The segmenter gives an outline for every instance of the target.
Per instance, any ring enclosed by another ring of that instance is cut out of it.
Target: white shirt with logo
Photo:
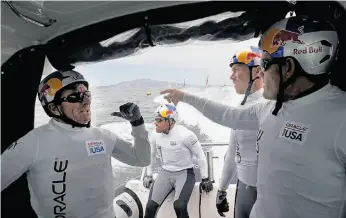
[[[252,186],[256,186],[257,179],[258,161],[256,149],[256,142],[258,130],[249,130],[233,129],[231,133],[229,146],[225,156],[224,162],[218,188],[221,190],[226,190],[237,172],[238,179],[247,185]],[[266,100],[262,97],[263,89],[259,89],[259,90],[251,94],[244,105],[240,105],[237,107],[244,108],[252,107],[251,106],[260,102],[265,102]]]
[[[32,206],[39,218],[65,218],[69,217],[100,218],[108,218],[115,217],[113,206],[114,192],[114,180],[111,163],[111,156],[124,163],[135,166],[147,166],[150,162],[150,146],[148,138],[148,133],[143,125],[131,128],[135,141],[134,146],[129,142],[123,140],[113,133],[105,129],[93,127],[87,128],[73,128],[69,125],[51,119],[49,123],[32,130],[9,147],[1,156],[1,190],[3,190],[24,173],[27,173],[28,184],[30,192]]]
[[[271,115],[275,105],[274,100],[258,104],[246,109],[236,108],[215,103],[211,101],[188,94],[184,94],[184,102],[191,104],[211,120],[225,126],[236,129],[251,130],[260,128],[257,138],[258,164],[257,192],[257,200],[251,212],[250,218],[301,218],[305,217],[324,218],[346,218],[346,93],[329,84],[315,92],[295,100],[285,102],[277,116]]]
[[[162,164],[162,168],[166,170],[175,172],[194,167],[194,161],[193,157],[195,157],[198,163],[201,173],[202,178],[208,178],[208,171],[206,158],[200,143],[197,138],[197,137],[192,131],[181,125],[175,125],[169,132],[169,134],[157,133],[155,129],[150,136],[151,148],[151,164],[147,168],[147,174],[152,176],[153,168],[154,164],[155,166],[156,154],[160,159]]]

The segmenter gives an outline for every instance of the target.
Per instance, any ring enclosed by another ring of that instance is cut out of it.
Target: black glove
[[[229,205],[227,201],[227,193],[226,191],[222,191],[218,190],[217,192],[216,203],[217,210],[220,216],[224,217],[226,216],[222,213],[224,212],[228,212],[229,210]]]
[[[146,188],[150,188],[151,184],[152,186],[153,181],[153,177],[151,176],[146,176],[143,180],[143,186]]]
[[[201,190],[205,190],[207,193],[211,191],[213,189],[213,185],[209,178],[206,178],[201,180],[203,181],[201,182],[200,185]]]
[[[138,126],[144,123],[143,117],[141,115],[138,105],[137,105],[133,103],[129,102],[125,104],[124,104],[119,107],[120,112],[114,112],[110,114],[113,116],[117,116],[123,118],[127,120],[131,123],[132,126]]]

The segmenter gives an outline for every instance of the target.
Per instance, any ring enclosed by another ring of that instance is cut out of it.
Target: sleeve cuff
[[[137,120],[130,122],[132,126],[138,126],[143,124],[144,122],[144,120],[142,116],[141,117],[141,118]]]

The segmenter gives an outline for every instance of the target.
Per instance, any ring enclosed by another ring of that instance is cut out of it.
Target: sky
[[[209,85],[231,85],[232,81],[229,79],[231,71],[229,65],[230,60],[235,53],[240,50],[252,45],[257,46],[259,38],[255,38],[250,40],[239,42],[226,41],[210,42],[197,42],[181,46],[159,46],[148,49],[144,51],[140,51],[138,55],[131,56],[103,62],[78,66],[74,69],[83,74],[92,87],[113,85],[120,82],[144,78],[177,83],[183,83],[185,78],[187,84],[196,85],[204,85],[207,77],[209,73]]]

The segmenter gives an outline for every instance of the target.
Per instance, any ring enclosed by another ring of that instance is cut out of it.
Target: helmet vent
[[[332,47],[332,44],[326,40],[321,40],[321,45],[325,46]]]
[[[326,61],[330,59],[331,56],[329,55],[324,56],[320,61],[320,65],[321,64]]]

